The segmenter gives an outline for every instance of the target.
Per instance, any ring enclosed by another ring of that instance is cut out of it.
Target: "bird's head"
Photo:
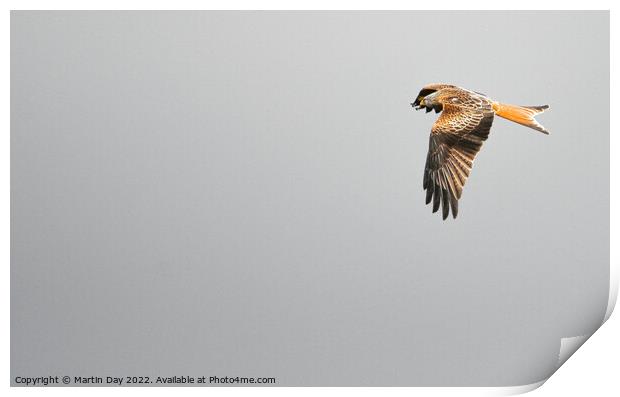
[[[436,95],[438,91],[444,88],[451,88],[455,87],[454,85],[444,84],[429,84],[421,89],[416,99],[411,105],[413,107],[417,110],[425,108],[427,113],[434,109],[438,114],[443,108],[442,104],[434,100]]]

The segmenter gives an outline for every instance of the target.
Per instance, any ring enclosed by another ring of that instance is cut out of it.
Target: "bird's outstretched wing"
[[[443,220],[447,218],[451,208],[453,217],[456,218],[458,211],[458,200],[461,196],[463,187],[470,173],[474,158],[481,148],[483,143],[487,139],[494,117],[494,112],[490,106],[481,106],[477,108],[448,103],[443,105],[442,113],[433,126],[431,132],[428,152],[423,179],[423,186],[426,191],[426,205],[433,201],[433,212],[438,211],[441,203]]]

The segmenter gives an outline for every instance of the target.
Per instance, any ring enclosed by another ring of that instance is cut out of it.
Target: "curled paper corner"
[[[561,338],[560,343],[560,348],[556,365],[556,370],[560,368],[595,332],[588,334]],[[608,301],[604,317],[597,329],[605,323],[610,317],[614,310],[618,294],[618,275],[617,270],[613,264],[610,267],[610,285]],[[543,384],[543,380],[539,386]]]
[[[583,335],[561,338],[560,343],[560,348],[556,364],[555,369],[551,374],[540,381],[525,385],[504,387],[498,390],[493,391],[493,395],[508,396],[524,394],[534,390],[542,386],[553,374],[554,371],[558,369],[587,341],[591,335]]]
[[[560,345],[560,350],[558,355],[558,359],[556,368],[560,368],[589,338],[592,334],[587,335],[582,335],[571,337],[567,337],[561,338]]]

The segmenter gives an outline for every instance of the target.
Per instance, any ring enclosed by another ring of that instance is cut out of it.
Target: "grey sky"
[[[544,378],[554,371],[561,338],[589,333],[598,327],[606,308],[609,280],[609,17],[608,12],[13,12],[11,19],[11,375],[140,375],[275,376],[279,385],[501,386],[527,384]],[[552,106],[539,120],[552,133],[548,136],[497,118],[464,190],[458,219],[444,222],[423,203],[422,176],[430,128],[437,116],[413,111],[409,104],[423,85],[432,82],[454,83],[508,103]]]

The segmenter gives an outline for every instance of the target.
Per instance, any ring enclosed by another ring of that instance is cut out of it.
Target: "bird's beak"
[[[410,105],[413,107],[417,110],[421,109],[425,107],[424,100],[424,98],[420,96],[416,97],[418,98]]]

